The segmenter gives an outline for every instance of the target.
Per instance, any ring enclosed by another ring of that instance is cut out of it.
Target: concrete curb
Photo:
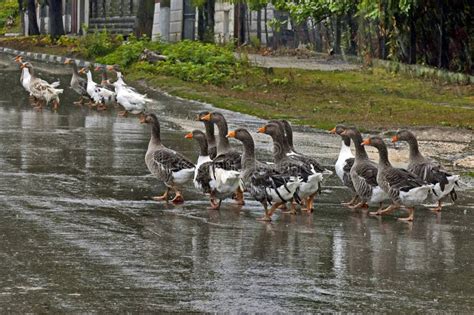
[[[48,54],[42,53],[37,53],[18,50],[6,47],[0,47],[0,53],[3,53],[16,56],[19,55],[31,60],[35,60],[39,61],[60,64],[64,64],[65,59],[73,59],[79,67],[102,66],[104,64],[97,63],[93,63],[80,59],[70,58],[62,56]]]

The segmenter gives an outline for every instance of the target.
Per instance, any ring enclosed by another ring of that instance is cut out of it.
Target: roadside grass
[[[438,83],[391,74],[382,69],[374,69],[355,71],[338,71],[332,72],[291,69],[274,69],[273,74],[256,75],[242,78],[232,86],[217,86],[197,84],[165,76],[151,74],[131,66],[128,77],[133,80],[145,79],[151,86],[158,87],[176,96],[208,102],[218,107],[246,113],[268,119],[277,118],[284,118],[296,123],[324,129],[332,128],[336,123],[344,123],[358,126],[364,130],[419,126],[447,126],[471,129],[474,127],[474,90],[472,86],[444,85]]]
[[[124,72],[129,82],[143,80],[150,86],[159,88],[171,94],[185,98],[203,101],[219,107],[258,116],[265,119],[284,118],[296,123],[324,129],[332,128],[336,123],[344,123],[357,126],[363,130],[384,129],[417,126],[446,126],[470,129],[474,128],[474,85],[445,84],[436,81],[410,77],[405,74],[395,74],[381,68],[371,68],[354,71],[334,71],[330,72],[298,69],[264,69],[250,66],[245,62],[239,62],[233,59],[226,48],[215,48],[194,42],[182,42],[174,45],[145,42],[136,40],[121,46],[110,53],[105,53],[112,43],[101,33],[88,36],[88,41],[94,43],[98,52],[103,51],[105,55],[97,59],[104,62],[122,62]],[[84,57],[84,49],[81,45],[82,39],[63,39],[64,44],[51,42],[46,38],[26,38],[10,39],[2,38],[0,45],[23,50],[79,57]],[[156,65],[138,61],[138,56],[144,47],[157,47],[170,56],[170,60]]]

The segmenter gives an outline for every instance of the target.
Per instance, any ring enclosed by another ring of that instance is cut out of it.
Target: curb
[[[94,63],[80,59],[70,58],[62,56],[48,54],[42,53],[37,53],[18,50],[6,47],[0,47],[0,53],[10,54],[15,56],[20,55],[28,58],[28,59],[46,62],[60,64],[64,64],[65,59],[70,59],[74,60],[79,67],[104,66],[103,64],[98,63]]]

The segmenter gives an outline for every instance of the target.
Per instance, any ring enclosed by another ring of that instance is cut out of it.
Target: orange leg
[[[169,189],[168,187],[167,187],[164,194],[160,196],[152,197],[153,200],[158,201],[166,201],[166,202],[168,201]]]
[[[235,199],[238,205],[245,205],[244,197],[243,192],[240,188],[240,187],[236,190],[235,195]]]
[[[414,208],[412,207],[408,208],[405,208],[408,210],[409,214],[409,216],[405,218],[398,218],[399,222],[400,221],[412,222],[414,219]]]

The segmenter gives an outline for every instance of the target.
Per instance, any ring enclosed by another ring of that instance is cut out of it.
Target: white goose
[[[54,110],[57,110],[59,106],[59,94],[63,93],[63,89],[58,89],[54,88],[60,83],[55,81],[52,85],[46,81],[35,76],[33,66],[28,62],[21,64],[21,70],[27,68],[28,72],[25,77],[31,76],[29,78],[29,90],[32,96],[37,100],[37,104],[36,108],[41,109],[45,105],[52,103]]]
[[[125,85],[122,85],[118,80],[112,84],[115,87],[117,103],[123,107],[124,111],[118,114],[125,117],[130,113],[136,115],[145,112],[147,103],[152,102],[152,100],[146,97],[146,95],[141,94],[129,88]]]
[[[98,110],[103,110],[107,109],[107,105],[111,105],[115,102],[116,96],[114,92],[102,87],[93,81],[92,76],[92,72],[88,69],[83,68],[78,72],[81,74],[86,73],[87,79],[87,89],[86,87],[87,92],[96,105]]]

